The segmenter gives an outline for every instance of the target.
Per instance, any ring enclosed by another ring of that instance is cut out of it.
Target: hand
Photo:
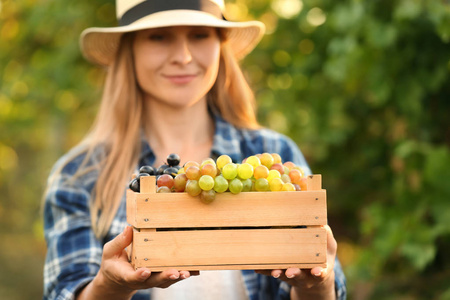
[[[102,260],[99,272],[92,282],[80,293],[78,299],[123,299],[130,298],[137,290],[151,288],[155,287],[166,288],[179,281],[187,278],[193,275],[198,275],[199,272],[178,271],[174,269],[164,270],[166,271],[151,273],[147,268],[142,268],[135,270],[129,262],[125,248],[131,244],[132,240],[132,228],[127,226],[124,231],[112,240],[104,245]]]
[[[323,299],[333,299],[335,298],[334,283],[334,265],[337,248],[337,243],[333,236],[331,229],[328,225],[324,226],[327,232],[327,268],[317,267],[310,269],[289,268],[286,270],[258,270],[254,272],[281,279],[289,284],[293,287],[291,294],[295,300],[296,295],[308,296],[306,295],[314,295],[313,299],[322,299],[319,295],[324,295]]]

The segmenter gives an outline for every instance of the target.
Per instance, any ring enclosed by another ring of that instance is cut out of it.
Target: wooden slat
[[[307,176],[307,189],[308,191],[321,190],[322,188],[322,179],[320,174],[315,174],[317,175],[311,175]]]
[[[191,197],[186,193],[136,194],[136,227],[143,228],[169,228],[192,227],[210,227],[287,226],[310,225],[325,225],[327,220],[326,197],[326,190],[316,191],[286,192],[246,192],[235,195],[228,193],[218,194],[213,202],[209,204],[202,203],[198,197]]]
[[[146,267],[158,269],[176,266],[181,269],[191,268],[198,266],[195,270],[208,266],[208,269],[253,269],[257,268],[270,269],[279,267],[302,265],[314,266],[326,264],[326,231],[322,228],[303,228],[301,229],[253,229],[231,230],[208,230],[143,232],[135,233],[133,251],[136,258],[135,267]]]
[[[140,178],[140,193],[155,193],[156,191],[156,177],[154,176],[145,176]]]
[[[294,264],[246,264],[212,265],[194,265],[190,266],[186,265],[180,266],[171,266],[147,267],[150,271],[155,272],[160,272],[168,269],[172,269],[192,271],[215,270],[267,270],[284,269],[291,268],[310,269],[316,267],[321,267],[326,268],[328,264],[324,263],[296,263]]]

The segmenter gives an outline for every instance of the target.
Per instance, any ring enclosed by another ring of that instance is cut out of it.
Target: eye
[[[154,41],[162,41],[166,39],[167,38],[166,35],[157,33],[153,33],[149,35],[149,40]]]

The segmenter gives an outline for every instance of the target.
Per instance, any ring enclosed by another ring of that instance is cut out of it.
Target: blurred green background
[[[247,76],[256,92],[260,108],[259,117],[262,124],[291,136],[301,147],[315,173],[322,174],[329,201],[329,220],[339,244],[339,255],[348,279],[349,299],[450,299],[450,0],[274,0],[227,1],[230,20],[259,19],[267,25],[267,33],[256,50],[243,61]],[[58,1],[54,0],[0,0],[0,299],[38,299],[42,293],[42,270],[45,252],[40,211],[40,203],[47,176],[57,158],[78,142],[89,128],[96,112],[105,71],[84,61],[78,47],[78,36],[85,27],[115,25],[113,0]]]

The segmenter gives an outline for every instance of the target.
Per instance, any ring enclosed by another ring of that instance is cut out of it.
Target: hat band
[[[211,1],[207,0],[147,0],[140,3],[126,11],[118,21],[120,26],[125,26],[131,24],[140,19],[151,14],[163,11],[174,10],[179,9],[196,10],[206,12],[211,14],[215,16],[220,19],[224,16],[222,16],[221,8],[215,3]]]

